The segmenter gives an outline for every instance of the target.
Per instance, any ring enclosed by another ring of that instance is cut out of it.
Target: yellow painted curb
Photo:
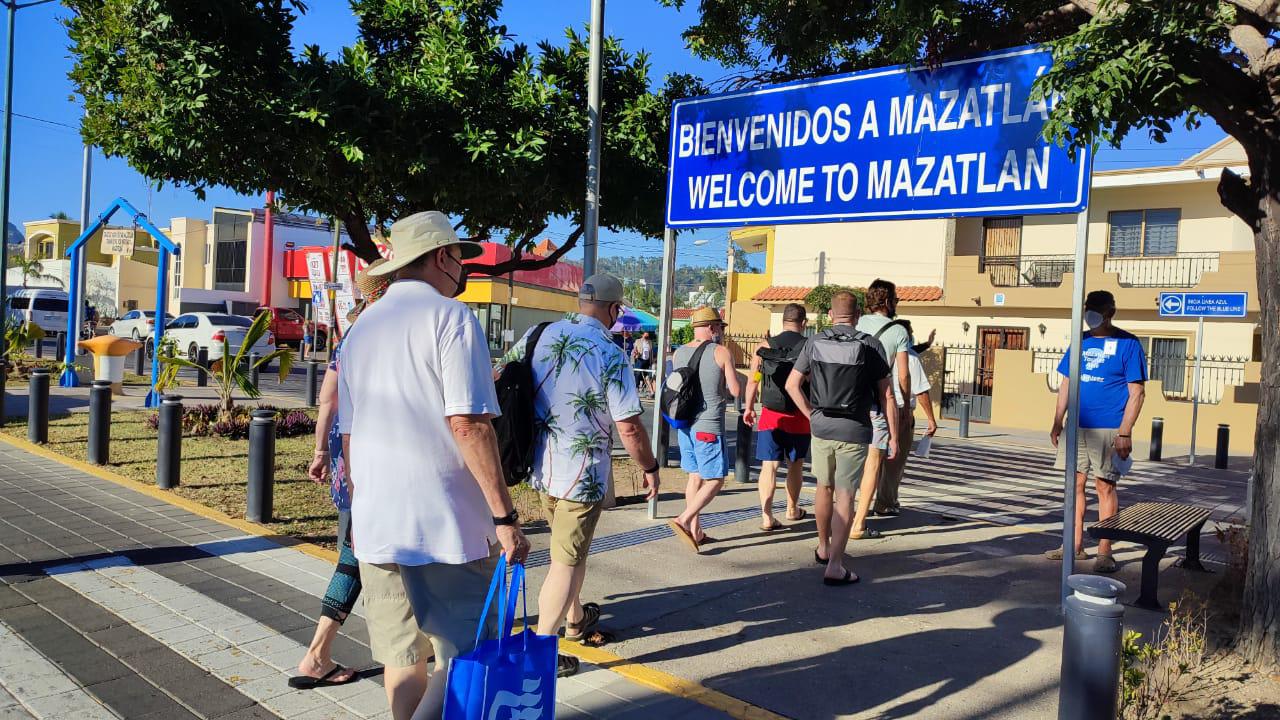
[[[601,649],[561,640],[560,651],[614,673],[634,683],[721,711],[738,720],[788,720],[787,718],[686,679],[636,663]],[[0,431],[0,441],[14,447],[175,506],[200,516],[257,536],[266,537],[282,545],[335,564],[339,556],[336,552],[317,545],[274,533],[260,525],[233,517],[171,492],[124,477],[99,466],[74,459]]]
[[[788,720],[785,716],[780,715],[688,680],[631,661],[604,650],[560,639],[560,651],[615,673],[634,683],[689,700],[723,712],[738,720]]]
[[[0,432],[0,440],[14,447],[51,460],[101,479],[165,502],[202,517],[224,524],[253,535],[269,538],[278,543],[312,556],[336,564],[338,555],[335,551],[273,532],[262,526],[243,519],[236,518],[174,493],[130,479],[99,466],[74,459],[7,433]]]

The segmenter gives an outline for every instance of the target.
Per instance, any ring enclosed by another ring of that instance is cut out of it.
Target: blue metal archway
[[[118,197],[90,224],[70,246],[65,254],[71,258],[70,289],[70,298],[78,297],[80,272],[84,262],[84,245],[97,231],[103,227],[117,211],[124,210],[131,218],[134,224],[141,226],[154,238],[158,247],[156,290],[156,328],[153,342],[158,351],[153,353],[151,372],[151,386],[145,401],[146,407],[160,407],[161,398],[155,386],[159,371],[159,346],[163,336],[167,294],[169,257],[180,255],[180,249],[143,214],[122,197]],[[76,344],[74,339],[79,337],[79,330],[75,325],[78,313],[69,312],[64,362],[65,366],[58,382],[63,387],[75,387],[79,385],[78,377],[73,368]]]

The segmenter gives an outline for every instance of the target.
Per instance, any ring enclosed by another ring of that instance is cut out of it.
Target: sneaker
[[[1099,554],[1096,559],[1094,565],[1094,571],[1098,573],[1110,574],[1116,572],[1118,567],[1116,562],[1111,554]]]
[[[1050,560],[1059,561],[1063,559],[1063,549],[1061,547],[1045,552],[1045,557]],[[1077,560],[1087,560],[1088,556],[1082,549],[1076,553],[1075,558]]]
[[[557,655],[557,678],[569,677],[578,673],[580,668],[580,662],[578,658],[567,655]]]

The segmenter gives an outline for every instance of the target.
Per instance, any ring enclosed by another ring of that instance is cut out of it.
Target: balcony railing
[[[1216,272],[1219,267],[1219,252],[1200,252],[1196,253],[1180,253],[1164,256],[1118,257],[1109,255],[1104,258],[1103,265],[1104,272],[1117,274],[1121,287],[1182,288],[1196,287],[1205,272]]]
[[[1200,252],[1158,256],[1123,257],[1105,256],[1103,260],[1103,272],[1117,274],[1120,287],[1187,288],[1196,286],[1206,272],[1216,272],[1219,268],[1219,252]],[[1069,254],[1049,255],[989,256],[982,263],[995,287],[1056,287],[1061,285],[1064,274],[1074,271],[1074,256]]]
[[[985,258],[984,264],[993,285],[999,287],[1048,287],[1061,285],[1064,273],[1071,272],[1074,266],[1074,254],[1055,255],[989,256]]]

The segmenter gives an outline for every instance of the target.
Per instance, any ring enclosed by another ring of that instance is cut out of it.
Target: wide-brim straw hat
[[[439,211],[424,211],[403,218],[392,225],[388,241],[392,252],[392,258],[385,263],[371,269],[368,273],[374,276],[388,275],[397,271],[431,251],[451,245],[460,245],[462,259],[474,258],[482,254],[482,247],[479,243],[459,238],[447,217]]]
[[[690,323],[692,327],[699,327],[717,324],[723,325],[724,323],[718,311],[714,308],[705,306],[697,309],[691,314]]]

